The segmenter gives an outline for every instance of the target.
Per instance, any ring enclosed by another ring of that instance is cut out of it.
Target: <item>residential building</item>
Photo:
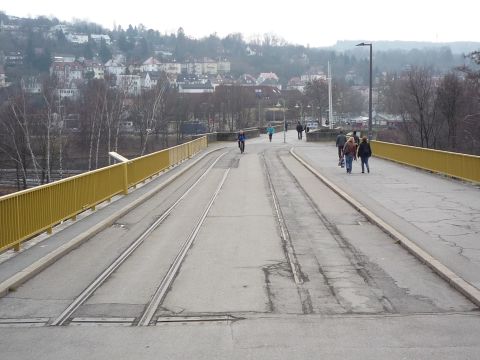
[[[218,75],[219,74],[226,74],[230,73],[231,69],[231,63],[228,61],[218,61],[217,66]]]
[[[279,80],[278,76],[274,73],[270,72],[268,73],[260,73],[256,81],[258,85],[262,84],[266,81],[268,80],[272,80],[276,82],[280,81]]]
[[[166,63],[161,63],[159,67],[159,70],[166,72],[168,74],[181,74],[182,70],[182,64],[173,62],[170,62]]]
[[[3,66],[1,64],[0,66],[0,88],[6,87],[7,86],[6,79],[6,74]]]
[[[190,94],[192,94],[213,93],[214,89],[211,83],[208,81],[207,83],[201,84],[180,84],[179,87],[179,93]]]
[[[33,94],[40,94],[42,91],[42,85],[38,77],[34,76],[29,76],[31,77],[22,78],[21,81],[21,85],[23,90],[28,93]]]
[[[243,74],[236,80],[237,84],[244,86],[255,86],[256,84],[256,80],[252,75],[248,74]]]
[[[71,62],[53,62],[50,68],[50,75],[55,75],[57,78],[60,84],[68,84],[73,81],[78,80],[83,80],[84,67],[81,63],[77,62],[69,63]]]
[[[103,34],[91,34],[90,36],[92,40],[99,44],[101,43],[102,39],[104,40],[106,45],[110,45],[111,43],[111,39],[109,35]]]
[[[140,67],[140,71],[143,72],[156,72],[160,70],[161,63],[156,58],[152,57],[151,57],[144,61]]]
[[[93,79],[104,79],[105,68],[104,67],[100,62],[98,62],[91,60],[85,60],[83,64],[84,64],[84,77],[87,78],[86,73],[90,73]]]
[[[23,61],[24,57],[22,52],[18,51],[14,51],[12,52],[8,52],[5,56],[5,65],[10,66],[12,66],[23,65]]]
[[[72,62],[75,62],[76,58],[74,55],[68,54],[55,54],[53,58],[53,62],[74,63]]]
[[[118,76],[118,75],[122,75],[126,73],[126,66],[121,63],[111,59],[105,65],[105,69],[106,73]]]
[[[59,88],[57,89],[57,93],[58,97],[62,99],[67,98],[75,99],[78,98],[79,94],[79,92],[77,88],[76,87],[72,87],[70,88]]]
[[[141,92],[141,83],[142,85],[141,77],[138,75],[120,75],[122,74],[116,76],[116,85],[122,90],[131,95],[139,95]]]
[[[161,78],[162,74],[161,72],[147,72],[141,77],[142,83],[142,87],[146,89],[152,89],[156,87],[158,83],[158,82]]]
[[[301,92],[304,92],[306,84],[306,81],[301,79],[300,77],[295,77],[291,79],[290,79],[287,85],[287,90],[297,90]]]
[[[322,72],[309,72],[311,73],[304,74],[301,76],[301,80],[305,82],[311,82],[315,80],[326,81],[327,81],[327,75]]]
[[[70,42],[78,44],[81,44],[88,43],[89,39],[88,35],[86,34],[79,34],[71,33],[66,35],[66,39]]]

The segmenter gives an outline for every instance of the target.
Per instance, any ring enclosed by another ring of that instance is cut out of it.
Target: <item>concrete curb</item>
[[[0,283],[0,297],[7,295],[9,291],[13,290],[42,271],[62,257],[94,236],[106,228],[110,226],[117,220],[150,198],[155,194],[171,183],[198,163],[207,156],[216,151],[223,149],[223,147],[209,151],[202,155],[177,173],[134,201],[129,204],[125,207],[101,221],[89,229],[89,231],[76,236],[72,239],[45,256],[39,259],[24,269],[8,279]]]
[[[290,154],[296,159],[325,184],[341,197],[353,206],[358,211],[364,215],[369,221],[375,224],[413,255],[432,269],[437,274],[445,280],[454,288],[475,304],[480,307],[480,290],[463,279],[428,253],[395,229],[360,203],[319,173],[298,155],[294,152],[294,148],[290,148]]]

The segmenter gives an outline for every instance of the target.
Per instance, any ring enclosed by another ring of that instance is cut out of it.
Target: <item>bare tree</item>
[[[33,116],[28,101],[29,100],[25,91],[22,86],[22,89],[19,89],[15,96],[10,97],[8,101],[8,108],[9,106],[8,116],[11,121],[15,122],[16,126],[12,126],[9,128],[13,131],[18,131],[26,150],[30,157],[33,168],[33,175],[37,184],[40,184],[39,170],[40,166],[37,159],[32,141],[33,137],[31,131]],[[26,171],[27,164],[23,156],[17,156],[17,158],[23,165],[25,173]]]
[[[313,102],[312,106],[319,107],[319,113],[322,114],[328,109],[328,83],[323,80],[317,79],[307,83],[305,89],[305,95],[307,99],[307,102]],[[338,98],[338,92],[333,92],[332,97],[334,93],[337,97],[335,100],[339,99]]]
[[[449,150],[455,150],[457,145],[457,133],[458,123],[462,116],[464,85],[460,78],[455,73],[451,72],[443,77],[437,89],[436,100],[436,105],[440,114],[444,119],[447,125],[448,131],[447,138]]]
[[[401,101],[409,120],[413,122],[416,135],[414,141],[423,147],[429,147],[434,146],[436,133],[435,130],[436,120],[435,103],[435,87],[431,70],[426,68],[421,68],[415,67],[406,73],[406,77],[402,80],[402,88],[400,94]]]

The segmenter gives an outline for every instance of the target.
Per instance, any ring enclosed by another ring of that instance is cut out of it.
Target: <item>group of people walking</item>
[[[353,160],[361,159],[361,163],[362,173],[365,173],[365,167],[368,174],[370,171],[368,160],[372,153],[370,145],[367,140],[367,136],[363,136],[361,141],[354,130],[352,134],[347,140],[347,136],[341,130],[336,139],[336,145],[338,149],[339,162],[338,165],[346,168],[347,174],[351,174],[352,170]]]

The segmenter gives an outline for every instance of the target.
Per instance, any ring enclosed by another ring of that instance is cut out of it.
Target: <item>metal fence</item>
[[[19,249],[20,243],[44,231],[51,232],[52,227],[64,220],[69,219],[86,210],[93,208],[100,203],[122,193],[127,194],[129,188],[190,157],[208,146],[206,136],[193,141],[131,160],[127,162],[113,165],[48,184],[0,197],[0,252],[10,248]]]
[[[480,156],[470,155],[430,149],[410,146],[376,141],[372,141],[371,144],[373,154],[378,157],[383,158],[419,168],[443,174],[471,182],[480,183]]]

